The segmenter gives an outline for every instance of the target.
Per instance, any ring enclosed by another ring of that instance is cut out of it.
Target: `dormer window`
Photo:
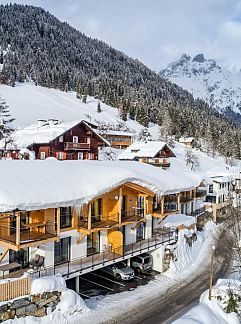
[[[132,149],[131,151],[132,153],[136,153],[140,151],[139,149]]]
[[[59,135],[59,142],[63,142],[64,139],[62,134],[60,137]]]

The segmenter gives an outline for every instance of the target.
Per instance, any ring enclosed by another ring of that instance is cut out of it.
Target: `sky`
[[[204,53],[205,57],[214,59],[222,66],[234,71],[239,71],[241,67],[241,0],[123,0],[47,0],[11,1],[0,0],[1,5],[11,2],[36,5],[48,10],[62,21],[66,21],[73,26],[89,36],[103,40],[112,46],[141,61],[151,68],[156,71],[166,67],[169,63],[176,60],[184,53],[193,56],[199,53]]]

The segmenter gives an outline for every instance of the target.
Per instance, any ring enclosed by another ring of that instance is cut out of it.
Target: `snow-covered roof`
[[[175,229],[182,225],[186,226],[187,227],[191,226],[191,225],[196,223],[195,217],[191,216],[188,216],[184,214],[174,214],[168,216],[161,222],[160,227],[171,228]]]
[[[135,142],[131,144],[128,148],[119,155],[118,159],[121,160],[132,160],[136,158],[137,157],[150,157],[152,158],[156,156],[159,152],[159,151],[163,149],[165,145],[167,145],[165,142],[161,141],[147,141],[143,142]]]
[[[180,139],[179,137],[179,142],[182,143],[189,143],[195,140],[194,139],[193,137],[181,137]]]
[[[130,182],[143,186],[154,193],[159,195],[179,192],[192,189],[198,186],[202,179],[200,176],[192,172],[161,170],[150,165],[134,162],[108,161],[59,161],[53,158],[42,161],[40,160],[29,161],[21,160],[0,160],[0,212],[9,211],[16,209],[33,210],[48,208],[54,208],[60,206],[80,205],[125,183]]]
[[[227,183],[232,181],[232,177],[222,176],[218,176],[220,177],[212,177],[212,179],[214,182],[221,183]]]
[[[98,136],[108,145],[110,144],[105,140],[97,133],[95,129],[92,129],[89,124],[84,121],[78,120],[67,122],[61,122],[49,120],[43,120],[22,129],[16,131],[12,136],[13,144],[10,144],[11,148],[17,147],[18,149],[25,148],[35,143],[47,144],[48,143],[64,133],[75,126],[82,122],[85,125],[89,128],[91,128],[93,132]],[[4,147],[4,143],[0,143],[0,147]]]
[[[104,135],[108,135],[119,136],[125,136],[132,137],[133,134],[132,133],[119,130],[106,130],[108,131],[104,131]]]

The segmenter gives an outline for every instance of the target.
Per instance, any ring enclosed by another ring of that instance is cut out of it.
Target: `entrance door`
[[[29,265],[29,248],[26,248],[22,249],[18,250],[20,251],[9,250],[9,263],[11,263],[16,262],[22,265],[22,268],[27,268]]]

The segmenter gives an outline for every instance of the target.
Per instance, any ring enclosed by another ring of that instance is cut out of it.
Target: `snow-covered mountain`
[[[193,57],[183,54],[179,60],[168,65],[167,68],[159,72],[160,75],[189,91],[193,94],[195,98],[201,98],[208,102],[208,104],[219,111],[233,118],[239,117],[241,121],[241,72],[235,73],[229,71],[217,65],[214,59],[206,59],[203,54],[199,54]]]

